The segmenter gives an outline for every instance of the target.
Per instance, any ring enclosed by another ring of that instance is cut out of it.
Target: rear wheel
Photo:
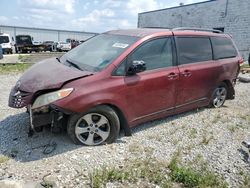
[[[82,144],[90,146],[99,145],[106,143],[111,143],[115,141],[118,136],[120,129],[120,124],[119,119],[117,115],[113,109],[107,106],[97,106],[86,113],[82,114],[73,115],[69,120],[67,128],[68,135],[72,139],[74,143],[78,144]]]
[[[218,108],[222,106],[223,106],[224,102],[225,103],[227,96],[228,88],[227,90],[227,85],[224,83],[221,84],[214,90],[212,100],[210,106],[215,107],[213,108]]]

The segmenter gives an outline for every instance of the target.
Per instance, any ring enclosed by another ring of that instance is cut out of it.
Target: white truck
[[[4,33],[0,33],[0,44],[2,48],[3,54],[8,53],[12,54],[13,52],[13,50],[14,46],[11,38],[9,34]]]

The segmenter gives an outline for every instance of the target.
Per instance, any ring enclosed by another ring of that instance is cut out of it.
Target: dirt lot
[[[202,187],[250,187],[250,165],[247,154],[241,149],[241,142],[250,138],[250,83],[236,83],[236,100],[226,102],[223,108],[217,109],[204,108],[160,120],[147,123],[134,128],[132,137],[126,137],[122,136],[113,144],[95,147],[76,146],[70,140],[65,133],[53,134],[48,130],[36,134],[32,137],[28,137],[29,119],[24,109],[18,110],[7,108],[9,89],[14,85],[20,74],[1,74],[0,79],[0,151],[0,180],[12,180],[31,183],[33,185],[42,183],[46,187],[52,186],[67,187],[98,187],[102,186],[113,187],[158,187],[180,187],[184,186],[188,187],[206,185]],[[53,141],[57,144],[56,150],[47,155],[43,154],[45,146]],[[180,164],[178,168],[174,165],[177,157]],[[202,177],[199,175],[205,171],[210,171]]]

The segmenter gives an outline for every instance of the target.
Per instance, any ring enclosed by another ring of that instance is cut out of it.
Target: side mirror
[[[136,75],[134,74],[138,73],[142,72],[146,70],[146,65],[144,61],[140,60],[136,60],[132,61],[132,62],[127,71],[127,74],[130,75]]]

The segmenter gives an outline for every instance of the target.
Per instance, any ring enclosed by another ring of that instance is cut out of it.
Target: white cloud
[[[85,30],[87,28],[95,28],[102,25],[102,24],[106,22],[103,20],[112,20],[114,18],[115,14],[111,9],[107,9],[99,10],[96,9],[94,10],[88,14],[86,16],[75,19],[71,21],[72,25],[76,27],[81,28],[83,30]]]
[[[13,14],[13,16],[8,18],[4,16],[0,16],[0,24],[17,25],[37,27],[48,28],[52,28],[87,31],[96,32],[103,32],[107,30],[122,28],[137,28],[137,17],[138,13],[148,11],[165,8],[173,6],[177,6],[181,1],[185,4],[193,3],[201,0],[174,0],[176,1],[168,0],[113,0],[17,0],[21,15],[17,15]]]
[[[88,21],[90,23],[98,22],[101,19],[110,18],[114,16],[115,15],[113,11],[109,9],[100,10],[96,10],[96,9],[94,10],[90,13],[84,17],[79,18],[75,21],[85,22],[87,25]]]
[[[0,16],[0,25],[3,24],[8,24],[9,19],[5,16]]]
[[[141,12],[145,11],[154,10],[158,9],[160,5],[156,0],[147,0],[145,3],[145,0],[129,0],[126,6],[126,7],[130,13],[130,14],[135,15],[136,15]]]
[[[20,4],[24,5],[25,8],[27,5],[27,9],[31,8],[29,7],[40,9],[48,9],[56,11],[58,11],[66,13],[72,13],[74,12],[74,8],[75,0],[22,0],[24,1],[19,1]]]

